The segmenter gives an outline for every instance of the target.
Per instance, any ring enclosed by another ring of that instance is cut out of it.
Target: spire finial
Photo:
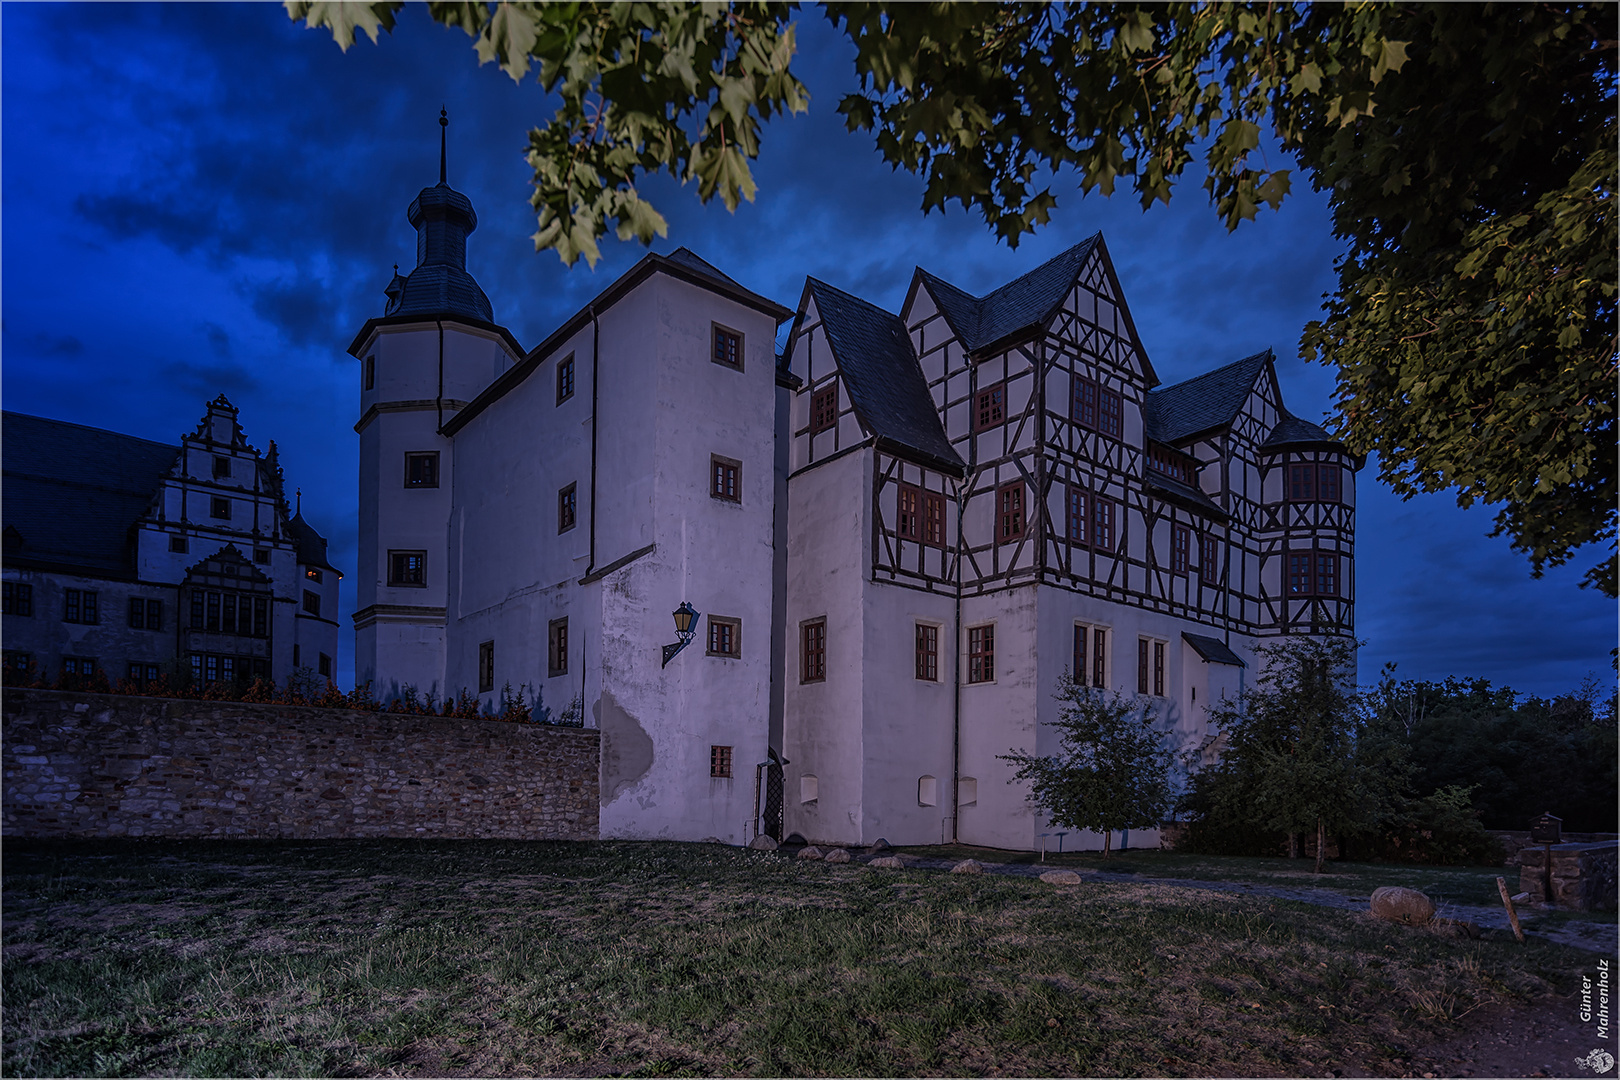
[[[301,516],[301,488],[297,488],[295,491],[295,516]]]
[[[446,157],[446,138],[448,122],[446,109],[442,106],[439,120],[441,127],[441,147],[440,178],[439,182],[442,186],[447,184]]]

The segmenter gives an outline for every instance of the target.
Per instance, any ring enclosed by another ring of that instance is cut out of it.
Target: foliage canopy
[[[1049,220],[1057,175],[1073,169],[1083,190],[1110,194],[1124,181],[1147,208],[1194,168],[1228,229],[1288,196],[1295,170],[1268,164],[1267,145],[1280,147],[1328,197],[1345,254],[1323,319],[1306,327],[1301,353],[1338,368],[1336,432],[1355,453],[1377,452],[1381,477],[1403,496],[1455,488],[1460,503],[1499,505],[1495,528],[1527,555],[1536,574],[1615,534],[1616,228],[1612,205],[1616,166],[1613,12],[1599,4],[1170,3],[826,4],[823,12],[853,43],[858,87],[838,103],[851,131],[870,131],[884,160],[924,178],[924,212],[958,201],[1011,246]],[[749,164],[758,156],[762,121],[807,109],[808,93],[792,72],[795,4],[770,2],[512,3],[431,0],[431,16],[474,37],[478,56],[520,81],[532,71],[559,103],[549,121],[528,133],[537,247],[594,263],[607,230],[648,243],[668,226],[637,189],[642,177],[664,171],[733,209],[757,191]],[[330,30],[341,47],[391,28],[404,0],[369,3],[285,0],[290,16]],[[1616,559],[1606,558],[1584,580],[1616,596]]]

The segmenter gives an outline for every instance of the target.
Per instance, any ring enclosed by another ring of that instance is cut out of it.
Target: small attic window
[[[712,335],[712,358],[714,362],[741,371],[743,367],[743,334],[717,324],[713,324]]]
[[[255,548],[253,558],[256,563],[267,564],[271,561],[271,553],[269,548]]]
[[[212,474],[214,479],[228,479],[232,474],[230,457],[216,454],[213,458]]]
[[[836,424],[838,411],[838,396],[836,382],[817,392],[812,395],[810,430],[811,435],[833,428]]]
[[[212,518],[226,520],[231,519],[231,510],[230,499],[222,497],[212,497],[210,513]]]

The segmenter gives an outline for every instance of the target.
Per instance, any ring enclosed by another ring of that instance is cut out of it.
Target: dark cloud
[[[176,360],[161,366],[161,377],[167,388],[199,402],[208,401],[222,393],[238,402],[253,393],[260,383],[251,371],[230,363],[210,364]]]
[[[83,342],[77,337],[71,334],[61,335],[46,333],[36,333],[30,335],[21,342],[21,346],[27,353],[44,358],[57,358],[83,355],[85,350]]]

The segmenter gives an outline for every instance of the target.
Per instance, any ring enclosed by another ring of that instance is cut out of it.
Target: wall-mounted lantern
[[[673,614],[678,639],[676,643],[663,646],[663,658],[661,666],[665,666],[690,643],[695,635],[693,626],[700,613],[684,600]]]

